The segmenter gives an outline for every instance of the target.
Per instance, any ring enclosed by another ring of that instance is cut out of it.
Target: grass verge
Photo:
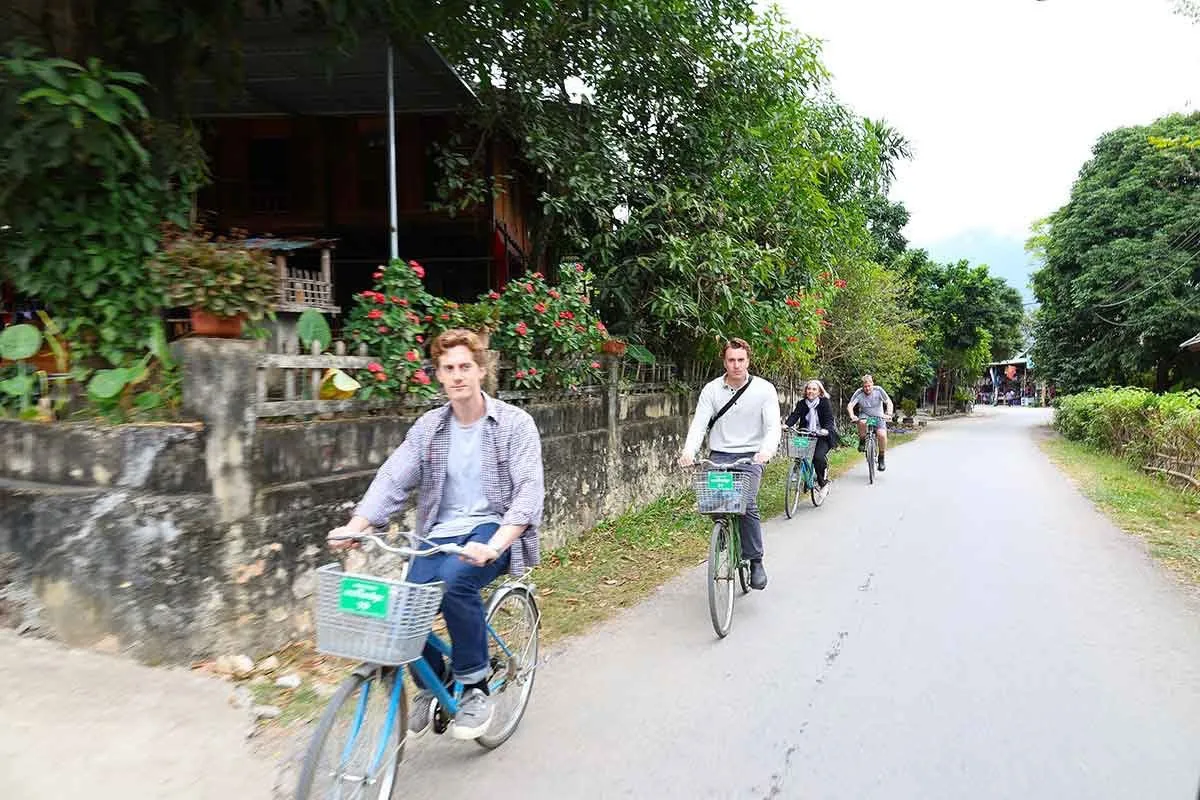
[[[1200,495],[1184,491],[1142,471],[1125,461],[1082,444],[1070,441],[1057,434],[1051,434],[1041,439],[1041,445],[1052,461],[1074,480],[1086,496],[1121,528],[1146,540],[1151,554],[1188,582],[1200,586]]]

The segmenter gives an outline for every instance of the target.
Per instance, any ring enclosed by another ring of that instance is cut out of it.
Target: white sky
[[[1200,28],[1172,13],[1170,0],[778,0],[786,15],[801,31],[825,41],[823,59],[838,97],[861,115],[886,119],[912,142],[915,158],[900,167],[892,198],[904,201],[913,217],[905,233],[913,245],[931,249],[936,257],[948,258],[941,245],[987,239],[993,262],[999,239],[1018,246],[1026,238],[1031,223],[1065,203],[1075,177],[1099,135],[1118,126],[1148,123],[1167,112],[1200,109]],[[1025,268],[1011,263],[1003,272]]]

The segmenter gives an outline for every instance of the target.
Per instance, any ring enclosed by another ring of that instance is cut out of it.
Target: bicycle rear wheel
[[[802,478],[802,470],[800,461],[794,459],[788,474],[785,487],[785,511],[787,518],[791,518],[797,513],[800,502],[800,498],[803,493]]]
[[[500,588],[490,601],[487,622],[490,629],[488,636],[492,673],[489,684],[494,706],[494,715],[487,731],[475,741],[487,750],[498,747],[512,736],[523,717],[531,695],[538,661],[538,631],[540,616],[534,599],[525,586],[511,586]]]
[[[390,667],[363,665],[343,681],[325,709],[306,753],[296,790],[296,800],[324,800],[329,797],[344,800],[394,800],[397,774],[403,756],[404,736],[407,726],[407,696],[402,684],[397,688],[397,669]]]
[[[733,581],[733,573],[737,567],[732,560],[731,534],[725,520],[715,522],[711,535],[708,568],[708,599],[712,625],[718,637],[723,638],[728,634],[731,626],[734,600]]]
[[[873,484],[874,482],[876,467],[876,435],[874,430],[869,430],[866,445],[866,457],[868,470],[869,484]]]
[[[825,498],[825,494],[820,487],[815,475],[815,469],[812,482],[809,488],[810,490],[811,500],[814,507],[819,507],[823,502]]]

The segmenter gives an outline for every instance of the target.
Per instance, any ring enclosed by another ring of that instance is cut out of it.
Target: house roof
[[[192,117],[201,118],[265,116],[328,116],[385,114],[387,107],[387,36],[383,31],[363,32],[352,52],[347,55],[336,54],[324,34],[296,30],[286,20],[274,19],[247,20],[240,31],[243,85],[223,90],[211,76],[203,75],[192,83]],[[461,109],[477,102],[472,90],[429,41],[418,39],[394,46],[395,104],[397,113],[434,113]]]
[[[1181,344],[1179,348],[1194,351],[1200,351],[1200,332],[1196,335]]]

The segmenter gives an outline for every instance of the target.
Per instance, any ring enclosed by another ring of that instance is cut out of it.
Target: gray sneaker
[[[413,694],[408,714],[408,722],[409,734],[414,738],[419,738],[429,730],[432,722],[432,706],[434,698],[433,693],[423,690],[418,690]]]
[[[476,739],[486,732],[491,721],[493,713],[493,707],[492,698],[479,689],[473,689],[465,694],[459,705],[459,709],[450,732],[453,738],[464,740]]]

